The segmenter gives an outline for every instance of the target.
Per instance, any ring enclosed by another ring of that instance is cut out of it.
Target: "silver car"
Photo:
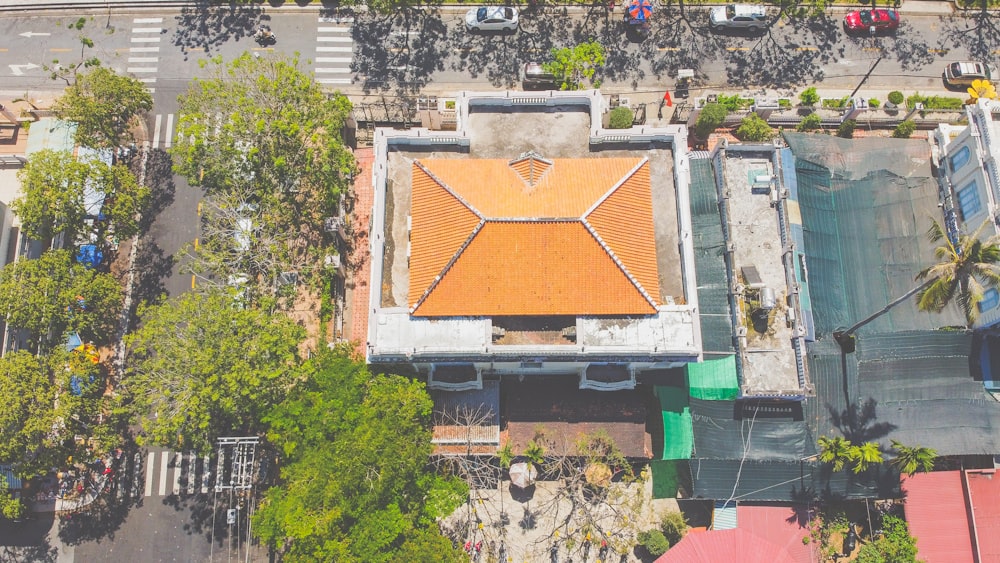
[[[765,7],[760,5],[738,4],[729,4],[712,8],[710,12],[710,27],[716,31],[724,29],[744,29],[756,32],[762,31],[767,24]]]
[[[512,7],[494,6],[484,6],[486,7],[472,8],[466,13],[465,22],[466,26],[469,31],[501,31],[514,32],[518,27],[518,18],[519,16],[517,8]]]
[[[948,64],[945,68],[944,81],[948,87],[966,87],[971,86],[973,81],[978,80],[986,80],[991,81],[999,79],[997,68],[993,65],[988,63],[971,61],[955,62]]]

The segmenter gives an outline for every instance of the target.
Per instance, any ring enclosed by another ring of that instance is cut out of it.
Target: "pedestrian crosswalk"
[[[145,18],[134,18],[132,23],[128,61],[127,72],[134,75],[140,82],[151,84],[156,82],[155,74],[158,70],[158,65],[161,36],[163,29],[162,25],[163,19],[158,17],[147,17]],[[149,87],[150,92],[155,88]]]
[[[136,452],[129,461],[132,466],[130,471],[122,472],[122,478],[130,481],[127,485],[119,488],[120,496],[128,496],[135,499],[154,496],[175,496],[207,494],[212,490],[211,483],[213,466],[209,455],[199,455],[193,451],[184,452],[167,450]]]
[[[153,119],[152,130],[152,134],[149,140],[150,148],[155,149],[161,148],[166,149],[171,148],[173,140],[175,136],[175,115],[171,113],[169,114],[156,114]]]
[[[354,21],[354,17],[320,17],[318,21],[317,38],[317,51],[315,59],[315,67],[316,81],[321,84],[352,84],[350,65],[353,57],[353,50],[352,25]]]

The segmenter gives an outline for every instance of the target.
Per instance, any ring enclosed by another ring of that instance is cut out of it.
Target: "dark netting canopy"
[[[925,235],[933,220],[943,221],[938,204],[938,184],[931,174],[929,146],[926,141],[876,138],[848,140],[826,135],[786,133],[785,137],[794,155],[808,275],[817,336],[828,334],[838,328],[845,328],[879,310],[914,287],[916,273],[934,262],[934,246]],[[860,330],[859,334],[934,328],[964,324],[964,319],[956,305],[951,306],[940,314],[919,312],[914,300],[907,300]]]
[[[726,267],[724,256],[726,246],[722,227],[715,181],[710,159],[692,159],[690,194],[697,286],[703,349],[707,358],[718,353],[732,354],[734,350],[733,343],[733,332],[728,291]]]
[[[815,453],[815,447],[808,428],[801,417],[788,412],[774,412],[766,402],[707,401],[691,398],[690,410],[694,428],[695,458],[738,459],[745,455],[750,459],[763,460],[797,460]]]

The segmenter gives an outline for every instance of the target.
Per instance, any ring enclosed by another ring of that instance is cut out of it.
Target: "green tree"
[[[525,458],[526,456],[529,468],[534,466],[535,467],[541,466],[544,462],[545,456],[545,449],[543,445],[535,439],[528,442],[524,454]]]
[[[99,273],[75,262],[68,251],[56,250],[43,253],[38,259],[17,261],[6,266],[0,272],[0,313],[10,326],[28,330],[43,351],[61,341],[67,331],[77,332],[84,341],[90,341],[101,345],[111,341],[121,309],[123,296],[120,284],[109,274]]]
[[[904,120],[897,125],[894,130],[892,136],[895,138],[909,138],[916,129],[916,123],[912,120]]]
[[[873,442],[865,442],[859,445],[853,445],[849,448],[848,453],[849,457],[854,464],[853,469],[854,473],[861,473],[867,470],[870,466],[879,464],[883,462],[883,457],[878,445]]]
[[[27,474],[46,465],[36,458],[38,450],[52,447],[51,435],[56,419],[54,409],[55,393],[42,359],[23,350],[9,353],[0,359],[0,396],[5,397],[0,403],[0,458],[6,462],[17,463],[21,471]]]
[[[110,166],[98,159],[78,160],[66,151],[42,150],[32,155],[27,164],[18,174],[22,186],[21,195],[11,203],[12,209],[22,221],[22,228],[26,235],[36,240],[44,241],[63,232],[70,238],[83,230],[88,216],[86,189],[88,187],[104,193],[103,219],[95,220],[93,233],[101,246],[108,246],[107,235],[111,233],[121,239],[130,237],[138,232],[137,214],[143,210],[149,201],[149,189],[140,185],[132,173],[123,165]]]
[[[9,488],[9,483],[4,475],[0,475],[0,516],[12,520],[17,520],[23,517],[27,513],[27,508],[21,500],[13,497]]]
[[[897,456],[889,462],[902,473],[911,476],[918,472],[929,472],[933,470],[934,462],[937,456],[936,451],[930,448],[918,446],[907,446],[895,440],[892,440],[892,446]]]
[[[904,103],[905,98],[902,92],[898,91],[893,91],[888,94],[887,98],[888,102],[894,105],[898,106]]]
[[[219,204],[241,199],[254,206],[263,221],[254,227],[265,237],[282,240],[283,254],[289,257],[288,270],[297,270],[304,264],[321,264],[327,251],[323,220],[335,214],[340,197],[349,190],[357,166],[341,135],[351,108],[348,99],[341,94],[328,95],[299,64],[299,60],[276,57],[254,57],[247,53],[226,65],[218,58],[209,63],[209,79],[196,79],[181,97],[177,140],[171,149],[176,172],[186,177],[190,185],[203,187],[210,197],[220,197]],[[319,284],[321,267],[307,268],[301,276]],[[211,226],[205,218],[203,228],[225,230],[225,225]]]
[[[667,551],[671,545],[660,530],[656,529],[652,529],[640,532],[637,536],[638,543],[653,557],[658,557]]]
[[[323,350],[304,366],[299,384],[265,417],[268,440],[277,447],[282,457],[280,486],[268,490],[253,520],[253,530],[263,542],[279,551],[284,561],[331,561],[364,562],[458,560],[454,550],[446,548],[424,504],[438,477],[430,473],[427,461],[431,451],[431,400],[421,382],[397,376],[369,373],[363,363],[351,359],[345,350]]]
[[[207,451],[218,436],[233,433],[253,434],[263,430],[261,419],[267,409],[278,403],[293,384],[299,359],[298,346],[304,336],[303,330],[292,319],[260,310],[235,307],[229,294],[217,290],[203,293],[189,292],[159,305],[140,308],[140,327],[126,338],[130,376],[129,392],[135,401],[134,410],[153,443],[170,446],[182,446]]]
[[[854,561],[858,563],[915,563],[917,554],[916,539],[910,535],[906,521],[899,517],[888,515],[883,518],[882,523],[883,535],[875,540],[864,543],[858,553]]]
[[[820,115],[816,113],[811,113],[804,117],[801,122],[797,125],[796,130],[800,132],[818,130],[822,124],[822,119]]]
[[[819,102],[820,97],[815,87],[810,87],[800,92],[799,99],[802,104],[806,106],[812,106]]]
[[[820,448],[819,460],[824,463],[831,464],[833,471],[838,472],[842,470],[847,462],[851,460],[850,452],[851,444],[847,439],[838,436],[834,437],[821,436],[818,440],[818,444]]]
[[[561,90],[579,90],[585,88],[588,83],[593,88],[599,87],[601,81],[594,78],[599,70],[605,63],[604,47],[596,41],[588,41],[575,46],[557,49],[553,48],[551,52],[553,60],[543,64],[543,69],[561,81]]]
[[[144,84],[129,76],[120,75],[105,67],[96,67],[86,73],[77,75],[76,79],[56,101],[53,109],[58,117],[76,124],[75,140],[81,145],[96,148],[116,148],[131,143],[134,139],[131,130],[136,123],[136,118],[152,109],[152,96]]]
[[[839,126],[835,134],[839,137],[847,139],[851,139],[857,124],[855,120],[851,119],[845,119]]]
[[[94,45],[94,41],[88,37],[82,32],[88,21],[86,17],[80,17],[75,21],[67,25],[68,29],[77,31],[81,48],[79,60],[74,62],[65,64],[56,58],[49,64],[43,66],[43,70],[50,73],[51,80],[63,80],[67,86],[71,86],[81,68],[92,68],[101,65],[99,58],[92,56],[90,57],[86,56],[87,49],[93,49]]]
[[[729,113],[725,106],[717,103],[708,103],[702,109],[699,114],[695,124],[695,133],[696,137],[702,140],[707,140],[709,135],[717,128],[724,123],[726,118]]]
[[[626,129],[632,127],[633,121],[633,114],[630,108],[623,106],[619,106],[612,110],[611,111],[609,117],[609,128],[614,129]]]
[[[762,142],[769,141],[774,137],[775,133],[765,120],[755,113],[751,113],[741,120],[741,122],[735,133],[736,137],[743,141],[756,142]]]
[[[965,315],[969,328],[973,325],[978,317],[978,305],[982,300],[986,287],[994,288],[1000,285],[1000,269],[997,264],[1000,259],[1000,236],[994,235],[984,241],[979,238],[988,221],[984,221],[974,233],[960,235],[957,244],[953,244],[937,221],[933,221],[927,233],[931,242],[940,244],[934,251],[939,262],[917,273],[916,280],[925,283],[917,293],[917,307],[923,311],[940,312],[955,299]]]

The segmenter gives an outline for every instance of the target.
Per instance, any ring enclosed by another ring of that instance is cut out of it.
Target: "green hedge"
[[[959,110],[963,108],[965,104],[965,99],[961,98],[946,96],[924,96],[918,93],[916,93],[906,98],[906,106],[913,109],[917,103],[922,103],[925,110]]]

